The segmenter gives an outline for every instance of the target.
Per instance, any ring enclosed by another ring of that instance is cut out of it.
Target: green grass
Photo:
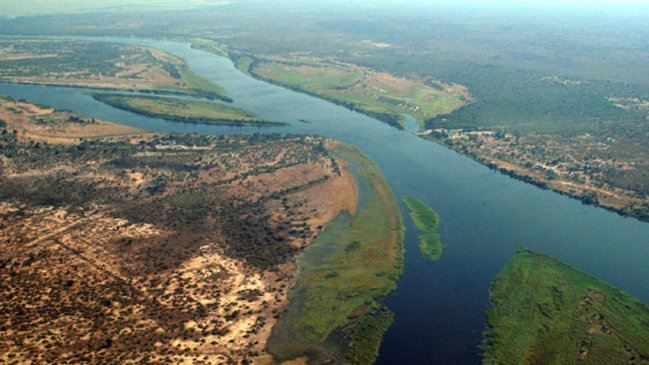
[[[403,114],[411,114],[423,128],[425,121],[441,114],[448,114],[464,103],[464,96],[456,91],[443,90],[420,81],[402,78],[396,81],[388,75],[379,73],[369,69],[346,64],[324,61],[281,58],[276,60],[257,59],[252,65],[248,65],[249,72],[262,79],[318,96],[366,114],[398,127],[403,127]]]
[[[258,72],[275,80],[294,86],[298,86],[312,92],[319,92],[330,89],[343,89],[351,87],[360,81],[364,74],[361,70],[356,70],[339,66],[328,65],[324,64],[293,64],[273,62],[264,62],[255,70]]]
[[[373,364],[380,349],[380,341],[376,340],[381,338],[391,325],[393,321],[393,313],[386,309],[381,309],[376,314],[366,315],[361,322],[354,336],[350,342],[346,356],[347,360],[353,364],[365,365],[369,365]]]
[[[235,107],[203,100],[154,96],[133,95],[102,93],[92,93],[93,98],[114,107],[147,116],[182,122],[221,125],[276,125],[280,123],[265,121],[253,113]]]
[[[232,101],[227,95],[227,91],[221,86],[198,75],[185,63],[183,63],[179,70],[181,82],[188,86],[190,94],[211,98],[221,99],[228,101]]]
[[[487,314],[488,329],[483,340],[484,364],[646,364],[649,357],[649,308],[628,294],[553,258],[523,249],[514,256],[492,283],[490,294],[491,307]]]
[[[423,202],[413,197],[403,197],[404,202],[409,211],[410,216],[415,226],[421,233],[419,237],[419,247],[422,254],[434,261],[440,260],[443,250],[443,246],[438,231],[439,221],[439,217],[433,209]]]
[[[300,274],[284,315],[273,329],[268,345],[270,353],[280,360],[293,359],[307,355],[314,362],[323,362],[329,360],[344,362],[348,338],[354,343],[351,356],[365,359],[376,358],[383,333],[388,325],[384,314],[379,314],[379,324],[370,318],[383,310],[377,301],[396,288],[396,281],[401,274],[403,257],[403,222],[394,196],[377,166],[356,150],[349,147],[341,147],[337,153],[352,163],[359,186],[364,192],[360,208],[353,216],[343,213],[320,234],[315,243],[306,250],[299,259]],[[375,335],[371,337],[367,335],[371,330]]]

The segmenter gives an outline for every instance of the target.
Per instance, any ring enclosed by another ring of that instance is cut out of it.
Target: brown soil
[[[260,140],[248,137],[152,136],[98,138],[82,146],[76,139],[132,130],[108,122],[68,122],[68,117],[89,118],[5,99],[0,116],[19,130],[19,137],[0,140],[0,287],[4,288],[0,303],[0,362],[9,364],[106,363],[240,364],[245,362],[268,363],[269,356],[263,351],[272,327],[283,311],[295,273],[295,253],[311,243],[322,225],[328,224],[341,210],[355,211],[358,195],[353,175],[343,167],[347,162],[332,155],[336,143],[313,137],[270,137]],[[42,136],[49,144],[37,148],[33,141]]]
[[[0,118],[7,123],[6,130],[17,130],[20,141],[36,141],[57,144],[66,144],[77,143],[80,138],[93,138],[105,136],[140,134],[144,131],[123,125],[90,118],[85,118],[71,112],[56,112],[52,109],[8,98],[0,98]]]

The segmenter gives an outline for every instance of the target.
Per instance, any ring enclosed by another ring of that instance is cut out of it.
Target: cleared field
[[[441,259],[443,247],[438,231],[439,221],[439,217],[433,209],[423,202],[413,197],[402,197],[404,202],[409,211],[412,220],[416,228],[422,234],[418,237],[419,241],[419,247],[422,254],[434,261]]]
[[[221,125],[253,125],[257,126],[270,125],[281,125],[281,123],[266,121],[255,114],[238,108],[203,100],[167,97],[97,93],[91,95],[97,100],[117,108],[148,116],[181,122]]]
[[[519,251],[492,283],[490,298],[492,305],[487,315],[488,328],[483,341],[484,363],[488,365],[497,364],[649,364],[649,309],[635,298],[605,283],[555,259],[523,249]]]
[[[318,96],[371,116],[397,127],[403,128],[403,114],[413,115],[422,128],[426,120],[436,116],[449,113],[470,101],[470,95],[465,87],[455,84],[446,84],[436,80],[411,79],[400,77],[351,64],[311,58],[302,59],[298,58],[292,59],[286,58],[258,59],[248,66],[248,71],[259,78]]]
[[[282,361],[308,357],[313,363],[323,363],[329,361],[359,364],[372,364],[376,357],[382,337],[392,321],[392,315],[376,301],[396,288],[396,281],[401,273],[403,249],[402,244],[404,231],[401,217],[394,196],[376,165],[356,150],[345,146],[339,146],[335,153],[354,164],[353,170],[359,185],[364,192],[358,211],[354,214],[343,214],[323,230],[314,244],[305,251],[298,261],[300,274],[290,299],[287,311],[274,328],[268,344],[270,353]]]

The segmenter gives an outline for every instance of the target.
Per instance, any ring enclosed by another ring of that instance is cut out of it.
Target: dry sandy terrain
[[[7,125],[4,129],[10,131],[17,130],[19,141],[26,141],[30,140],[49,143],[64,144],[78,143],[81,138],[94,138],[104,136],[129,135],[143,133],[143,131],[123,125],[90,118],[85,118],[74,113],[66,112],[55,112],[52,108],[40,106],[9,98],[0,98],[0,119],[5,121]]]
[[[0,286],[0,362],[10,364],[150,363],[163,364],[194,364],[263,363],[269,360],[264,350],[271,328],[281,314],[296,273],[295,254],[313,241],[319,230],[343,210],[355,211],[358,197],[356,182],[345,161],[331,154],[335,143],[314,137],[113,136],[140,132],[130,128],[7,99],[0,102],[0,115],[17,134],[10,131],[0,141]],[[79,142],[79,138],[97,137],[91,141]],[[48,141],[39,146],[34,141]]]

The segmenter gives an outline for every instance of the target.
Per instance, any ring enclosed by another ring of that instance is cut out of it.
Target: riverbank
[[[298,261],[299,275],[290,297],[287,309],[275,327],[268,343],[269,352],[278,360],[285,361],[308,357],[310,361],[349,361],[360,364],[371,364],[376,359],[382,336],[391,322],[391,315],[378,301],[396,288],[396,281],[402,272],[404,227],[395,197],[377,166],[355,148],[339,143],[335,149],[336,154],[349,161],[360,188],[362,197],[357,214],[342,214],[321,233],[312,246],[306,249]]]
[[[228,55],[240,70],[261,80],[320,98],[379,120],[399,129],[404,129],[404,114],[412,115],[422,128],[426,119],[442,114],[449,113],[470,101],[471,97],[467,89],[460,85],[443,83],[437,80],[421,80],[409,79],[347,63],[311,57],[299,57],[295,58],[275,57],[265,58],[254,55],[241,55],[231,50]]]
[[[433,130],[418,134],[423,138],[446,146],[492,169],[524,182],[576,199],[585,204],[598,206],[621,215],[635,218],[644,221],[649,221],[649,201],[638,192],[611,185],[598,171],[613,171],[613,166],[592,166],[586,163],[576,163],[573,158],[569,164],[557,159],[554,166],[543,161],[551,159],[548,155],[561,156],[555,151],[544,152],[513,160],[511,156],[518,156],[521,150],[532,150],[532,147],[518,141],[524,137],[515,138],[507,134],[500,135],[492,131]],[[613,161],[614,169],[627,172],[634,170],[633,164],[621,164]],[[596,141],[579,142],[591,150],[593,145],[598,145]],[[576,146],[578,142],[573,141],[565,145]],[[543,147],[554,143],[543,143]],[[564,151],[568,154],[572,151]]]
[[[243,136],[151,133],[79,114],[8,98],[0,98],[0,120],[3,128],[0,149],[0,261],[8,271],[0,269],[0,284],[12,294],[1,303],[0,323],[9,321],[14,325],[0,328],[0,337],[7,339],[0,347],[0,362],[41,362],[194,363],[249,363],[262,359],[272,328],[287,304],[288,289],[297,274],[295,259],[304,247],[310,246],[322,229],[343,211],[355,212],[359,194],[354,176],[343,159],[335,156],[338,144],[322,137],[272,134]],[[53,294],[43,299],[42,292]]]

